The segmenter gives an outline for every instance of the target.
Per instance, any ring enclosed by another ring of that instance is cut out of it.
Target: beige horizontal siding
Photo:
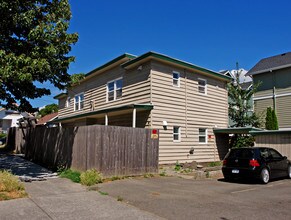
[[[60,118],[91,112],[92,110],[97,111],[105,108],[116,107],[128,104],[144,104],[150,102],[150,79],[149,81],[150,68],[149,63],[144,65],[141,71],[135,70],[125,72],[125,70],[119,66],[105,72],[97,76],[93,77],[89,80],[84,82],[79,85],[75,86],[68,91],[68,96],[71,97],[71,101],[70,106],[66,108],[61,99],[60,104],[60,109],[59,114]],[[121,77],[123,78],[123,83],[122,98],[114,101],[107,102],[107,82],[114,80]],[[74,96],[84,91],[84,106],[83,110],[74,111]],[[94,108],[91,108],[91,102],[94,103]]]
[[[228,109],[226,84],[219,80],[204,76],[198,73],[193,72],[189,72],[159,63],[155,61],[152,64],[152,100],[154,107],[152,114],[153,127],[160,129],[160,149],[159,160],[161,164],[174,163],[178,160],[180,162],[190,162],[194,160],[202,162],[219,160],[219,157],[212,128],[216,126],[224,128],[228,126]],[[212,138],[208,140],[208,144],[200,144],[198,137],[198,128],[207,128],[209,134]],[[207,80],[207,95],[200,94],[198,91],[198,78],[202,78]],[[181,126],[181,142],[173,142],[173,126]],[[180,87],[174,87],[172,84],[172,71],[180,71]],[[163,121],[167,121],[168,125],[167,130],[163,130]],[[194,154],[189,156],[189,150],[194,146]]]
[[[254,98],[259,98],[268,96],[272,96],[273,94],[273,89],[269,89],[267,90],[259,91],[254,94]]]
[[[279,124],[279,128],[291,128],[291,96],[283,96],[285,97],[280,97],[276,98],[276,102],[277,116]]]

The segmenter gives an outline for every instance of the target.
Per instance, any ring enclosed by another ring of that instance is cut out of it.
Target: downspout
[[[187,87],[187,73],[185,69],[184,68],[185,80],[185,100],[186,98],[185,103],[185,120],[186,134],[186,138],[188,135],[188,116],[187,118],[188,112],[188,102]]]
[[[274,85],[273,90],[273,108],[275,112],[276,113],[277,113],[276,106],[276,89]]]
[[[150,103],[152,106],[152,69],[150,69]],[[150,112],[150,128],[152,128],[153,124],[153,118],[152,120],[153,116],[153,113],[152,115],[153,108]]]

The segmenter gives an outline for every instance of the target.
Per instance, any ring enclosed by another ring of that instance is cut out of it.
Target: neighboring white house
[[[12,110],[8,110],[4,108],[0,108],[0,131],[6,133],[9,128],[12,127],[18,127],[18,119],[29,116],[29,114],[25,112],[21,113],[17,111]]]

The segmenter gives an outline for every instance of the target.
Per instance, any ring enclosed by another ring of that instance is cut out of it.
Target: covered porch
[[[52,121],[52,123],[57,123],[61,126],[79,126],[99,124],[102,125],[120,126],[131,127],[136,127],[143,128],[151,126],[150,113],[154,106],[150,104],[132,104],[130,105],[125,105],[117,107],[113,107],[89,112],[71,116],[58,118]]]

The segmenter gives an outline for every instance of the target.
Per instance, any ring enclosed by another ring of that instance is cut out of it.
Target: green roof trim
[[[201,67],[198,66],[187,62],[170,57],[166,55],[165,55],[150,51],[150,52],[144,54],[121,65],[122,67],[126,67],[135,63],[148,57],[152,57],[177,64],[188,68],[205,72],[209,74],[226,80],[226,81],[230,81],[233,79],[230,77],[226,76],[214,71]]]
[[[58,99],[64,96],[67,96],[69,94],[67,93],[61,93],[57,95],[52,98],[57,99]]]
[[[248,134],[252,132],[253,131],[262,131],[262,129],[253,127],[237,127],[235,128],[225,128],[221,129],[217,128],[214,128],[213,131],[215,134]]]
[[[291,129],[287,129],[289,130],[271,130],[255,131],[251,131],[250,134],[254,135],[252,136],[261,135],[268,135],[283,134],[291,134]]]
[[[76,119],[81,118],[98,114],[102,114],[111,112],[124,110],[131,109],[135,109],[152,110],[154,106],[150,104],[129,104],[131,105],[126,105],[118,107],[114,107],[100,110],[96,111],[89,112],[77,115],[66,117],[59,118],[52,121],[50,122],[59,122],[67,120]]]
[[[131,54],[126,53],[122,55],[117,57],[114,59],[94,69],[85,75],[85,77],[87,77],[91,75],[95,72],[107,67],[116,62],[123,59],[124,58],[126,58],[133,59],[137,57],[135,55],[131,55]]]

